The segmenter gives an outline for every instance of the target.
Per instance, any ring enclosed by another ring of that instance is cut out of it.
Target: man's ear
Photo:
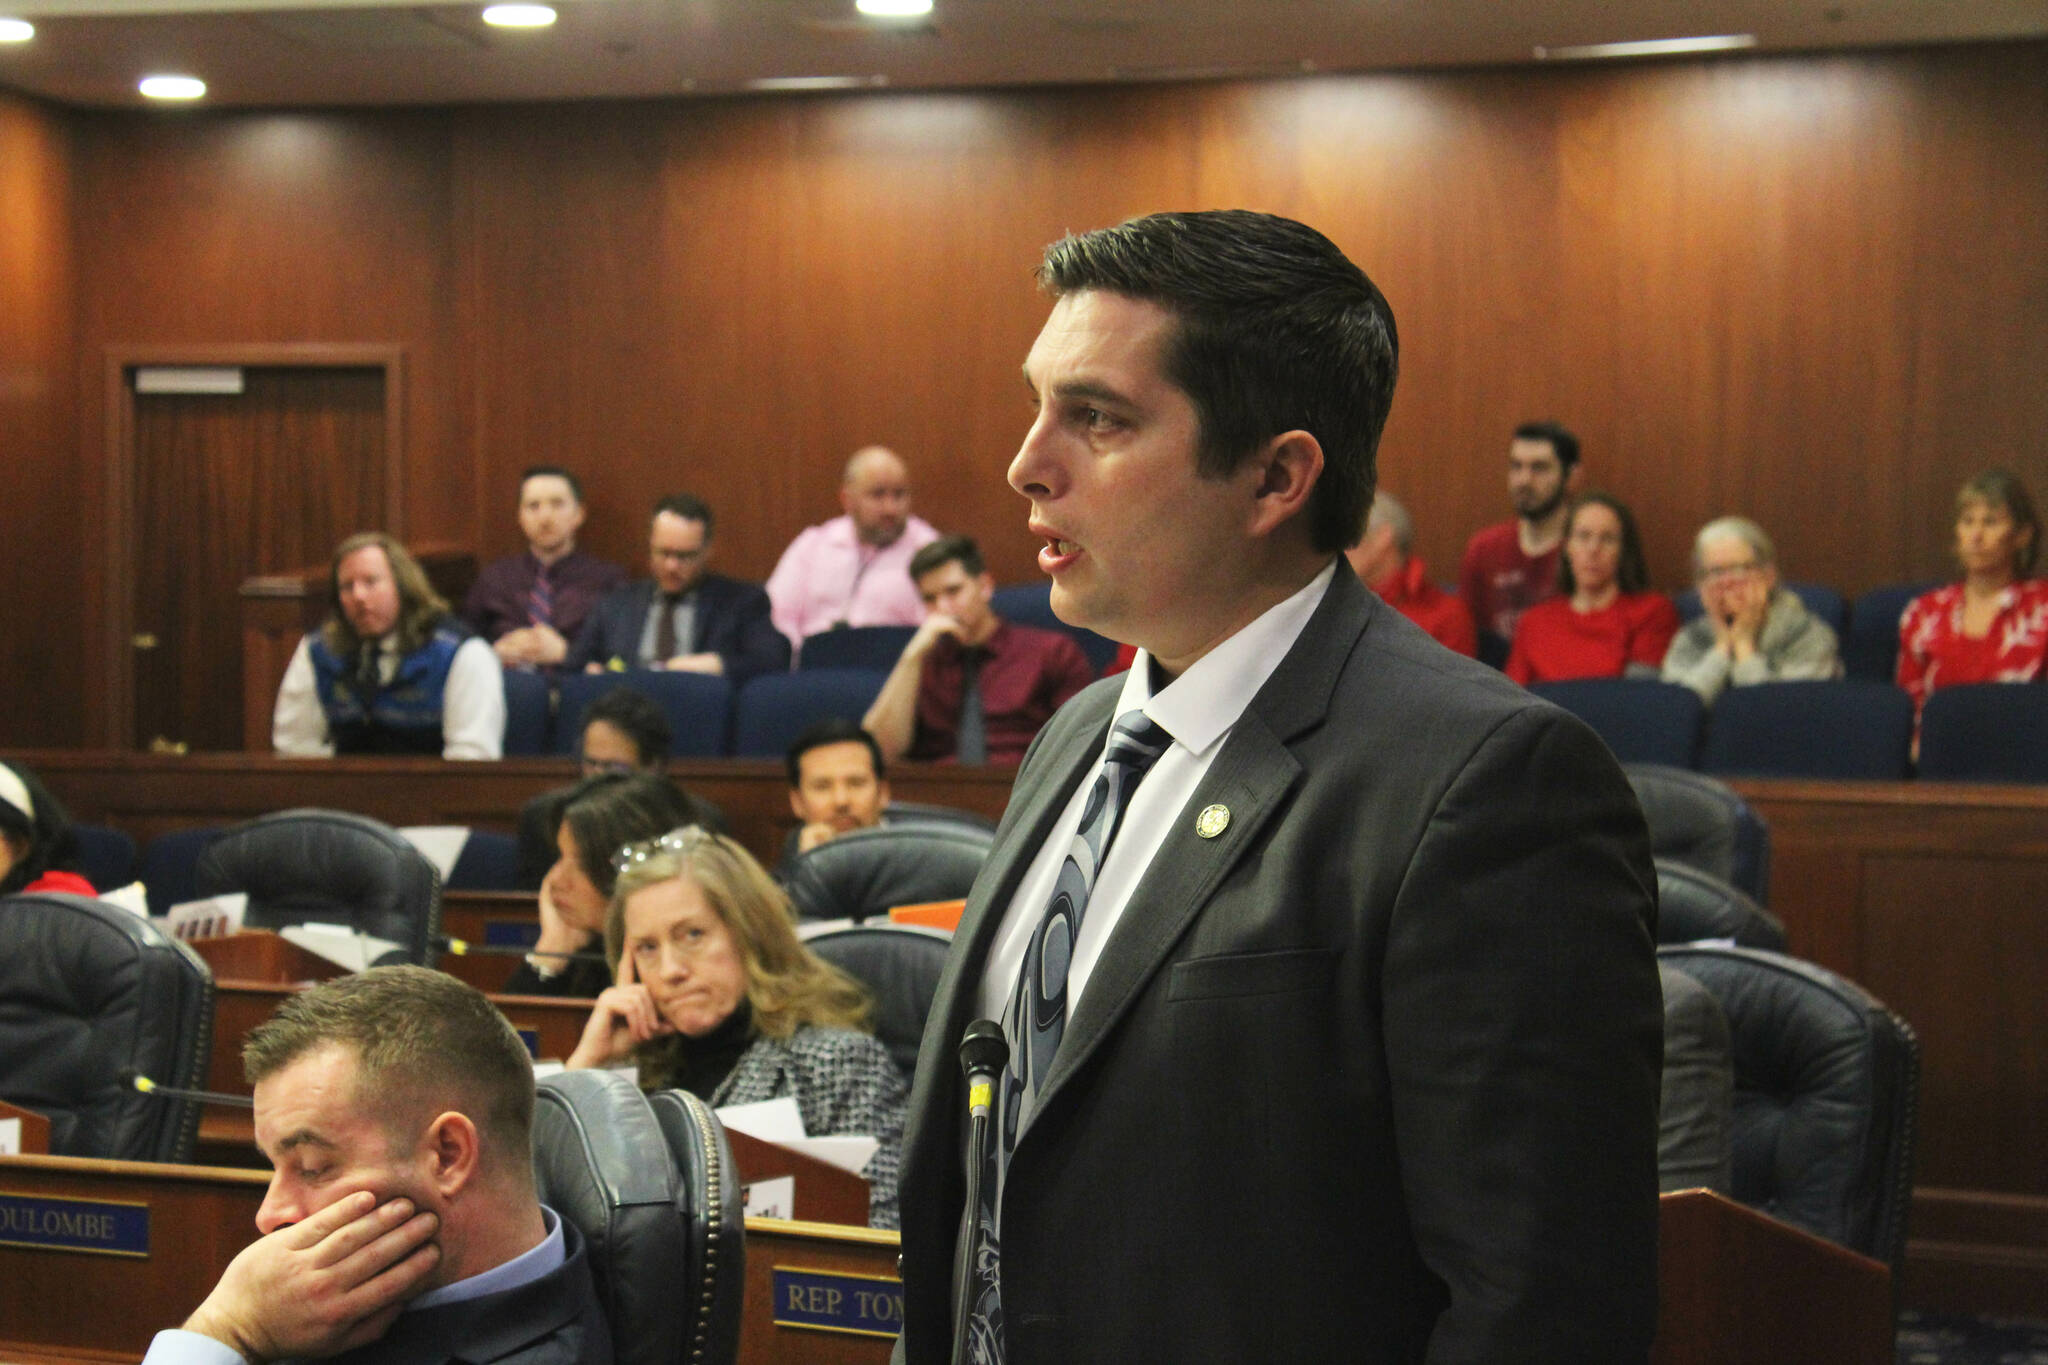
[[[1253,462],[1258,469],[1258,481],[1253,490],[1255,503],[1249,529],[1254,536],[1263,536],[1303,513],[1325,465],[1320,443],[1308,432],[1297,429],[1272,437]]]
[[[458,1194],[476,1178],[480,1167],[481,1157],[479,1134],[475,1124],[465,1115],[456,1111],[446,1111],[437,1116],[428,1126],[422,1143],[428,1167],[426,1173],[429,1183],[445,1199]]]

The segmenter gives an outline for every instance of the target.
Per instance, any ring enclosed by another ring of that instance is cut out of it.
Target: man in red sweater
[[[1516,517],[1477,531],[1465,549],[1460,577],[1461,596],[1482,635],[1491,637],[1500,658],[1522,611],[1556,594],[1558,559],[1571,494],[1579,484],[1580,441],[1558,422],[1527,422],[1516,429],[1509,450],[1508,486]]]
[[[1346,552],[1347,561],[1362,583],[1449,649],[1469,657],[1476,656],[1477,640],[1473,619],[1464,602],[1439,588],[1429,577],[1424,562],[1412,554],[1413,520],[1403,505],[1383,489],[1376,494],[1359,543]]]

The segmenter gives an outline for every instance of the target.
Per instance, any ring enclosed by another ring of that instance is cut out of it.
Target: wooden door
[[[385,369],[372,366],[245,367],[241,394],[134,394],[133,403],[134,530],[132,572],[133,743],[139,748],[240,749],[242,745],[242,648],[236,589],[246,577],[326,562],[338,540],[357,530],[384,528],[389,441]]]

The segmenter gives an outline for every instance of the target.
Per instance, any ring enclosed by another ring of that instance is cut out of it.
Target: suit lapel
[[[1108,939],[1070,1021],[1036,1104],[1038,1113],[1058,1102],[1059,1093],[1126,1013],[1233,867],[1254,847],[1303,772],[1287,743],[1324,719],[1336,683],[1372,613],[1372,601],[1341,563],[1332,585],[1292,649],[1234,725],[1220,753],[1178,815]],[[1231,820],[1222,835],[1205,840],[1194,831],[1197,815],[1213,803],[1227,807]]]

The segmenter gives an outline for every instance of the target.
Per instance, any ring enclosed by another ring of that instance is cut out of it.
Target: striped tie
[[[984,1365],[998,1365],[1003,1360],[999,1269],[1000,1241],[998,1217],[1002,1178],[1015,1144],[1026,1098],[1036,1098],[1056,1054],[1068,1019],[1068,973],[1093,884],[1131,799],[1149,768],[1173,741],[1166,731],[1138,710],[1120,717],[1111,733],[1103,764],[1089,793],[1078,830],[1059,871],[1050,902],[1028,944],[1015,990],[1001,1020],[1011,1056],[1003,1077],[997,1139],[978,1158],[984,1160],[980,1205],[971,1231],[977,1284],[969,1333],[969,1359]]]
[[[530,624],[538,626],[553,626],[552,586],[548,567],[543,566],[537,574],[529,594],[528,613]]]

